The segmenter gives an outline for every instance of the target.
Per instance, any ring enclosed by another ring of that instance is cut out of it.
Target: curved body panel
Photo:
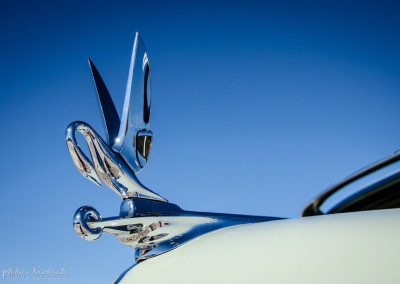
[[[230,227],[212,232],[195,239],[169,252],[139,263],[119,279],[117,283],[400,283],[400,209],[383,210],[349,213],[281,220]]]

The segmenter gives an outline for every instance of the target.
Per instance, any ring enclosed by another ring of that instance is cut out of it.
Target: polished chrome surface
[[[89,124],[79,121],[73,122],[66,128],[66,142],[73,161],[79,172],[100,187],[102,182],[114,191],[122,200],[119,216],[115,217],[102,219],[97,210],[89,206],[84,206],[78,209],[75,214],[73,224],[76,233],[82,238],[90,241],[98,239],[103,232],[113,234],[123,244],[135,249],[135,258],[136,262],[167,252],[199,236],[215,230],[230,226],[243,224],[276,220],[281,218],[210,213],[186,211],[168,201],[144,186],[135,175],[145,166],[150,154],[153,134],[150,128],[150,66],[146,50],[140,37],[137,32],[135,40],[129,72],[122,117],[120,121],[112,99],[98,71],[90,59],[89,62],[106,133],[106,142]],[[90,160],[79,146],[76,137],[77,132],[83,135],[88,146],[91,158]]]
[[[95,88],[97,93],[97,97],[100,109],[106,136],[106,141],[108,145],[112,145],[117,137],[120,125],[120,120],[116,109],[112,99],[105,84],[93,62],[89,58],[88,60],[89,66],[91,71]]]
[[[73,161],[79,172],[97,185],[101,186],[101,181],[109,187],[123,199],[136,197],[156,200],[166,202],[166,200],[141,184],[136,175],[146,164],[150,154],[153,134],[150,128],[150,66],[147,54],[141,37],[136,33],[129,73],[121,122],[112,99],[103,80],[93,63],[89,58],[89,64],[92,74],[106,135],[106,142],[86,123],[77,121],[70,124],[66,131],[66,142]],[[76,132],[81,133],[87,142],[92,161],[83,153],[76,140]]]
[[[100,180],[123,199],[135,197],[166,201],[166,200],[143,185],[137,178],[135,174],[120,154],[112,150],[103,140],[87,123],[77,121],[70,124],[66,130],[66,139],[69,151],[76,167],[81,174],[92,181],[97,185],[101,185]],[[89,160],[80,148],[76,139],[76,132],[82,133],[88,145],[89,150],[93,163]]]
[[[151,92],[150,87],[151,83],[150,66],[147,53],[143,41],[137,32],[136,35],[130,64],[128,80],[125,97],[122,117],[118,135],[112,147],[117,152],[121,154],[136,173],[142,169],[147,162],[149,151],[143,156],[142,148],[150,150],[149,146],[144,144],[151,142],[151,139],[139,139],[138,137],[143,137],[148,133],[151,138],[150,121],[150,109],[151,105],[150,94]],[[139,154],[138,149],[141,150]]]
[[[98,238],[99,232],[103,232],[112,234],[123,244],[135,249],[135,261],[138,262],[156,256],[169,251],[193,239],[212,231],[231,226],[252,223],[271,221],[281,219],[281,218],[212,213],[185,211],[174,204],[157,202],[148,200],[130,199],[123,202],[120,216],[116,217],[95,220],[88,218],[81,218],[82,212],[93,212],[94,208],[85,206],[80,208],[75,215],[74,220],[80,220],[77,232],[81,237],[81,227],[85,228],[85,240],[92,240]],[[75,221],[73,226],[76,228]]]
[[[75,213],[73,221],[73,225],[76,233],[83,239],[88,241],[92,241],[98,239],[102,233],[102,228],[91,228],[87,223],[90,222],[101,221],[101,217],[97,210],[92,207],[88,206],[84,206],[79,208]]]

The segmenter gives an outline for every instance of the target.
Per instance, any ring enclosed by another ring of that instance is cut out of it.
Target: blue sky
[[[396,2],[346,1],[211,1],[148,1],[144,2],[126,1],[2,1],[0,12],[1,32],[1,80],[0,112],[1,154],[0,205],[3,224],[0,240],[2,247],[1,269],[19,266],[28,271],[36,266],[68,269],[70,283],[109,282],[133,262],[133,250],[123,246],[112,236],[103,236],[96,242],[85,242],[77,237],[72,227],[72,215],[81,205],[93,205],[105,217],[118,215],[120,199],[106,187],[98,187],[81,177],[73,165],[64,141],[64,130],[71,121],[84,120],[104,134],[87,61],[89,56],[101,73],[121,113],[135,31],[139,31],[146,45],[152,67],[152,125],[154,139],[149,162],[139,176],[143,183],[172,202],[190,210],[290,217],[298,217],[303,205],[325,188],[354,171],[387,155],[400,148],[400,53],[400,7]]]

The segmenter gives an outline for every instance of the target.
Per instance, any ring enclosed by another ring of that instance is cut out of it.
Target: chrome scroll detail
[[[83,206],[78,209],[74,215],[73,224],[75,231],[81,238],[88,241],[92,241],[98,239],[102,233],[103,229],[99,227],[97,228],[92,228],[89,224],[89,222],[101,221],[101,217],[97,210],[92,207],[88,206]]]
[[[94,129],[84,122],[77,121],[70,124],[66,130],[66,143],[74,164],[80,173],[91,181],[100,186],[102,182],[110,188],[123,199],[136,197],[166,202],[167,200],[147,188],[137,179],[136,175],[146,164],[150,153],[153,135],[150,126],[150,66],[147,54],[143,42],[138,33],[136,33],[129,73],[127,87],[123,109],[122,119],[120,120],[112,99],[103,80],[93,63],[89,58],[89,65],[91,70],[104,125],[106,136],[106,142],[101,138]],[[81,133],[87,142],[92,162],[81,150],[76,139],[76,132]]]
[[[169,251],[193,239],[212,231],[226,227],[244,224],[277,220],[282,218],[225,214],[184,211],[174,204],[170,203],[163,203],[141,199],[130,199],[123,202],[131,202],[131,205],[123,205],[127,208],[135,208],[128,217],[121,216],[96,220],[85,218],[84,217],[77,232],[81,237],[80,228],[90,228],[86,230],[99,230],[102,232],[113,234],[121,243],[135,249],[135,262],[142,261]],[[83,212],[92,212],[93,207],[81,207],[77,212],[74,219]],[[85,240],[93,240],[85,235]],[[121,210],[122,214],[127,213]]]

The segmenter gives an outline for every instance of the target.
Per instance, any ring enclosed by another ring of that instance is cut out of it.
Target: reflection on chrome
[[[132,216],[127,218],[123,216],[95,220],[88,218],[81,218],[82,212],[95,212],[99,215],[95,209],[91,207],[80,207],[75,214],[74,221],[74,227],[80,237],[86,240],[94,240],[98,238],[102,232],[113,234],[121,243],[135,249],[135,262],[141,261],[161,254],[171,250],[195,238],[212,231],[229,226],[244,224],[277,220],[281,218],[269,217],[251,216],[184,211],[173,203],[163,203],[141,199],[132,199],[131,201],[137,204],[133,205],[137,210]],[[75,228],[85,228],[83,233]],[[158,203],[158,208],[154,207],[154,203]]]
[[[147,53],[139,34],[136,34],[132,55],[122,117],[120,121],[112,99],[97,69],[89,59],[89,63],[97,93],[97,97],[101,111],[106,135],[106,140],[102,139],[96,131],[86,123],[79,121],[73,122],[66,128],[66,141],[69,152],[76,167],[81,174],[97,185],[105,184],[122,199],[119,216],[102,219],[97,210],[89,206],[80,207],[76,212],[73,221],[75,231],[82,238],[90,241],[98,239],[103,232],[113,234],[123,244],[135,249],[135,258],[136,262],[164,253],[208,232],[229,226],[243,224],[276,220],[280,218],[185,211],[176,205],[169,202],[143,185],[135,175],[145,166],[150,154],[153,134],[150,128],[150,67]],[[89,148],[91,160],[84,154],[77,142],[76,133],[82,134]]]
[[[136,33],[130,66],[121,122],[112,99],[101,76],[91,60],[88,60],[96,90],[106,135],[106,142],[86,123],[77,121],[70,124],[66,131],[66,140],[69,152],[76,167],[83,176],[100,186],[101,181],[115,192],[123,199],[135,197],[150,199],[166,202],[168,201],[141,184],[135,175],[145,166],[150,154],[152,139],[152,132],[150,128],[150,66],[147,54],[141,37]],[[87,142],[92,161],[89,160],[80,148],[76,140],[76,132],[81,133]]]
[[[98,185],[101,185],[100,180],[123,199],[137,197],[166,201],[166,200],[140,183],[135,174],[121,155],[111,149],[95,131],[87,124],[83,122],[73,122],[67,127],[66,134],[66,140],[70,154],[76,167],[80,173]],[[89,160],[80,148],[76,140],[76,132],[82,133],[88,145],[89,150],[93,163]]]
[[[74,228],[76,232],[79,236],[85,240],[90,241],[95,240],[99,238],[102,232],[102,228],[97,228],[93,229],[88,225],[88,221],[89,222],[101,221],[101,217],[97,210],[90,206],[86,206],[78,209],[74,216],[73,222]]]

